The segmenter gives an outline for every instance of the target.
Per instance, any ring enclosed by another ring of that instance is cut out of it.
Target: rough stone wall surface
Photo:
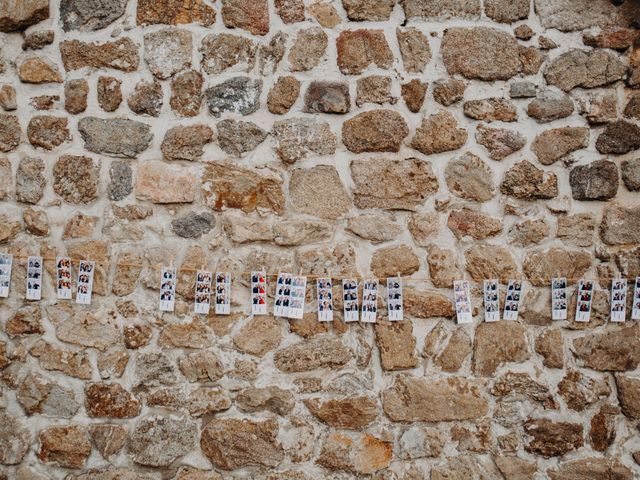
[[[640,2],[628,0],[619,8],[604,0],[9,0],[0,2],[0,250],[16,254],[11,297],[0,301],[0,479],[313,479],[640,479],[640,324],[609,324],[609,278],[640,275],[640,31]],[[405,321],[390,324],[383,313],[377,325],[343,324],[337,287],[335,322],[317,324],[310,287],[307,315],[301,320],[249,316],[247,277],[234,277],[232,316],[193,315],[193,271],[201,266],[237,272],[259,268],[315,275],[405,275]],[[24,302],[25,255],[93,257],[98,262],[92,306],[54,300],[52,262],[47,263],[43,302]],[[600,278],[589,324],[551,321],[549,281],[553,275]],[[482,323],[480,282],[487,277],[524,279],[525,296],[519,322]],[[158,266],[171,260],[180,267],[176,313],[157,311]],[[464,276],[473,282],[474,325],[455,325],[451,282]]]

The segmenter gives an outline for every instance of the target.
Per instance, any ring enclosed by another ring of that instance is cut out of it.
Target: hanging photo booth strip
[[[330,278],[318,278],[316,282],[317,294],[318,317],[318,321],[323,322],[329,322],[333,321],[333,314],[332,281]]]
[[[293,276],[291,279],[291,284],[289,302],[288,318],[295,319],[302,319],[304,314],[304,310],[307,278],[303,276]]]
[[[170,312],[174,311],[175,305],[176,277],[176,268],[172,267],[163,267],[161,271],[161,282],[160,287],[159,308],[160,310]]]
[[[43,261],[42,257],[36,256],[30,256],[27,260],[27,270],[26,293],[26,300],[41,300],[43,265]]]
[[[465,324],[472,323],[472,315],[470,291],[470,286],[469,282],[465,280],[454,281],[454,287],[455,303],[457,319],[458,324]]]
[[[206,315],[210,312],[211,299],[212,277],[212,272],[203,270],[196,271],[195,294],[194,310],[196,314],[201,314]]]
[[[343,285],[344,320],[346,323],[351,322],[356,322],[359,320],[358,301],[358,281],[355,279],[343,279],[342,283]]]
[[[13,258],[11,254],[6,254],[2,253],[0,256],[0,297],[5,298],[9,297],[11,278],[12,266]]]
[[[589,322],[592,303],[593,298],[594,282],[585,280],[580,280],[577,297],[576,314],[575,322]]]
[[[231,275],[227,272],[216,272],[216,297],[215,314],[227,315],[230,314],[231,296]]]
[[[640,320],[640,276],[636,277],[634,286],[632,314],[631,319],[634,320]]]
[[[361,322],[368,323],[376,323],[377,310],[378,279],[368,279],[364,281]]]
[[[490,280],[484,280],[483,285],[484,310],[485,314],[485,322],[495,322],[500,320],[499,296],[498,285],[498,279],[492,279]]]
[[[567,283],[567,279],[563,277],[552,278],[552,320],[566,320],[568,315]]]
[[[504,312],[503,316],[504,320],[511,320],[515,321],[518,320],[519,306],[522,295],[522,283],[518,280],[510,280],[508,283]]]
[[[57,298],[63,300],[68,300],[72,299],[72,263],[70,258],[66,257],[56,257],[56,286]]]
[[[267,313],[266,273],[263,271],[255,271],[251,273],[252,310],[252,315],[266,315]]]
[[[276,291],[274,305],[274,316],[281,317],[288,317],[289,313],[289,308],[291,293],[292,276],[288,273],[279,273],[277,278]]]
[[[78,273],[76,297],[76,304],[83,304],[87,305],[91,303],[92,290],[93,284],[95,266],[95,262],[82,260],[79,264]]]
[[[393,277],[387,278],[387,308],[389,321],[403,321],[403,304],[402,281],[401,276]]]
[[[627,283],[626,279],[619,278],[612,281],[611,298],[611,322],[624,322],[626,318]]]

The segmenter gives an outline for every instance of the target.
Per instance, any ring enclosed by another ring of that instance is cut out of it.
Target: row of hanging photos
[[[231,313],[231,274],[227,272],[211,272],[203,269],[196,272],[194,312],[207,315],[211,309],[212,295],[215,302],[215,314],[226,315]],[[342,279],[344,322],[376,322],[379,284],[377,279],[364,279],[362,299],[359,303],[358,279]],[[274,316],[296,319],[303,318],[307,278],[280,272],[277,281],[273,311]],[[159,306],[161,311],[173,311],[175,305],[177,272],[174,266],[164,266],[161,271]],[[90,304],[92,292],[95,266],[95,261],[81,260],[76,280],[76,304]],[[264,315],[268,314],[267,293],[267,274],[262,271],[251,272],[251,297],[252,315]],[[464,280],[454,282],[454,299],[458,324],[472,323],[472,306],[469,281]],[[326,277],[316,279],[318,321],[333,321],[333,303],[332,278]],[[387,308],[389,321],[403,321],[403,303],[402,280],[399,276],[387,278]],[[43,274],[43,257],[31,256],[27,260],[26,300],[40,300]],[[56,290],[58,299],[72,300],[73,283],[70,257],[56,257]],[[552,320],[566,320],[568,311],[568,289],[566,277],[552,278]],[[499,280],[485,280],[483,286],[484,314],[486,322],[500,321]],[[622,278],[613,279],[611,293],[611,322],[624,322],[626,317],[627,281]],[[575,319],[579,322],[589,322],[594,292],[594,282],[582,279],[579,283]],[[522,296],[522,283],[517,280],[509,280],[502,315],[503,320],[517,320]],[[12,265],[12,255],[0,253],[0,297],[8,297],[9,293]],[[631,320],[640,320],[640,277],[636,277]]]

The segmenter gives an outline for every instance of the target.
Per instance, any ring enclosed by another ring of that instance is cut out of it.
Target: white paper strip
[[[364,281],[361,322],[368,323],[376,323],[377,309],[378,280],[376,279],[368,279]]]
[[[27,262],[27,271],[26,294],[26,300],[41,300],[42,279],[43,265],[43,261],[42,257],[36,256],[29,256]]]
[[[516,280],[509,280],[507,289],[507,293],[505,301],[505,306],[503,316],[504,320],[518,320],[519,306],[522,295],[522,285],[520,281]]]
[[[492,279],[490,280],[484,280],[483,289],[485,320],[487,322],[495,322],[500,320],[499,296],[498,287],[498,279]]]
[[[67,257],[56,257],[56,286],[57,298],[63,300],[68,300],[72,299],[72,276],[71,259]]]
[[[170,312],[174,311],[175,305],[176,277],[176,268],[170,267],[163,267],[161,271],[161,283],[159,303],[159,307],[161,311],[166,311]]]
[[[387,308],[389,321],[403,321],[403,304],[402,281],[402,277],[389,277],[387,280]]]
[[[203,270],[201,270],[196,272],[195,292],[194,313],[206,315],[210,312],[211,301],[212,272]]]
[[[317,291],[318,313],[318,321],[323,322],[329,322],[333,321],[333,311],[332,288],[332,280],[329,278],[318,278],[316,283]]]
[[[472,315],[470,291],[469,281],[462,281],[454,281],[454,286],[455,304],[458,324],[465,324],[472,323]]]
[[[552,278],[552,320],[566,320],[568,311],[567,290],[567,281],[565,277],[560,277],[556,278]]]
[[[9,296],[11,279],[12,265],[12,254],[0,253],[0,297],[5,298]]]
[[[95,262],[82,260],[79,264],[76,294],[76,303],[88,305],[91,304],[92,291],[95,267]]]
[[[632,315],[631,320],[640,320],[640,277],[636,277],[635,281],[633,302]]]
[[[344,315],[344,322],[356,322],[359,320],[358,303],[358,281],[355,279],[342,279],[343,289]]]
[[[626,279],[619,278],[612,281],[611,300],[611,322],[624,322],[626,318],[627,283]]]
[[[291,292],[292,275],[288,273],[279,273],[277,279],[277,283],[274,306],[274,316],[281,317],[288,317]]]
[[[267,315],[266,273],[262,271],[254,271],[251,275],[252,307],[252,315]]]
[[[216,305],[215,310],[216,314],[225,315],[230,314],[231,294],[231,275],[227,272],[216,272]]]
[[[289,300],[289,305],[288,318],[297,319],[303,319],[304,311],[306,288],[307,281],[305,276],[293,276],[291,279],[290,295]]]
[[[580,280],[577,297],[576,314],[575,322],[589,322],[590,318],[590,314],[593,296],[593,292],[594,286],[592,281]]]

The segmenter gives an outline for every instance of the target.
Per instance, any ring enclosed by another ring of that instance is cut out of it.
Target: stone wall
[[[640,275],[640,125],[640,53],[638,0],[616,8],[607,0],[56,0],[0,1],[0,249],[16,255],[11,297],[0,302],[0,477],[10,479],[379,479],[629,480],[640,477],[640,324],[609,324],[609,279]],[[405,275],[405,321],[391,324],[383,318],[375,325],[317,323],[310,287],[304,320],[249,316],[248,276],[234,276],[232,316],[193,315],[193,270],[202,267],[240,272],[257,268],[315,275]],[[43,302],[24,302],[25,255],[62,255],[98,261],[92,306],[54,300],[52,261],[47,262]],[[549,281],[552,276],[600,278],[590,324],[551,321]],[[481,323],[481,280],[521,278],[526,290],[519,322]],[[180,268],[176,314],[157,311],[159,266],[172,260]],[[464,276],[472,280],[476,314],[474,325],[455,325],[451,282]]]

